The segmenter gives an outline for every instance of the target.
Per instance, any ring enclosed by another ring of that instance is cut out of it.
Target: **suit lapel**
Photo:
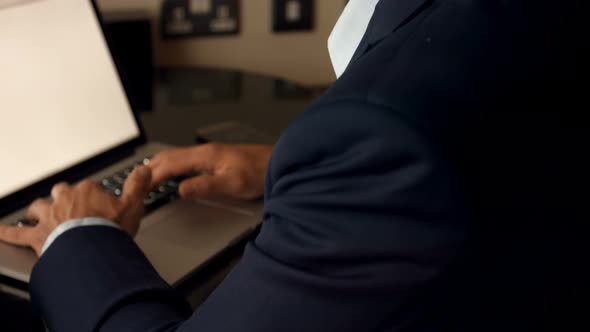
[[[367,52],[370,48],[383,39],[392,32],[396,30],[404,24],[423,9],[425,5],[429,4],[433,0],[381,0],[377,5],[373,16],[370,22],[366,32],[359,45],[351,61],[354,62]]]

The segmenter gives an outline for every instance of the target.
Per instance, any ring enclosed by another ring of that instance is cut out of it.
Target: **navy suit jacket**
[[[260,235],[247,246],[242,261],[196,313],[155,272],[128,234],[108,227],[84,227],[67,232],[54,243],[35,266],[30,285],[32,299],[52,331],[286,331],[523,331],[573,324],[572,303],[587,286],[588,275],[580,269],[587,248],[581,214],[582,201],[572,193],[586,171],[581,162],[583,136],[587,134],[577,117],[583,89],[577,83],[582,45],[574,33],[582,31],[582,20],[567,19],[583,11],[573,7],[575,1],[397,0],[382,0],[347,71],[319,100],[284,132],[271,158],[266,179],[264,219]]]

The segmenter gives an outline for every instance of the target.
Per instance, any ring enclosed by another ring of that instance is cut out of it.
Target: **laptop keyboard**
[[[172,178],[156,186],[153,191],[148,194],[144,199],[145,211],[148,213],[178,198],[178,188],[180,183],[185,179],[198,175],[198,173]],[[127,178],[136,167],[149,164],[151,158],[147,157],[101,180],[99,183],[105,190],[105,191],[114,196],[118,197],[122,196],[123,186]],[[25,227],[34,227],[38,222],[25,219],[21,219],[13,223],[12,226]]]
[[[144,199],[144,203],[146,212],[150,212],[164,204],[178,197],[178,187],[183,178],[181,176],[176,178],[170,179],[156,186],[153,191],[148,194]],[[140,165],[148,165],[150,160],[147,157],[142,160],[138,161],[122,170],[112,175],[101,180],[100,184],[107,192],[116,197],[120,197],[122,193],[124,183],[133,170]]]

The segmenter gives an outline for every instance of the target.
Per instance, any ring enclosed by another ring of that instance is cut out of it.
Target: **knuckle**
[[[151,159],[150,164],[154,164],[162,158],[162,155],[166,153],[165,151],[161,152],[160,152],[154,155]]]
[[[81,181],[78,186],[81,190],[90,190],[94,188],[96,184],[94,181],[87,179],[82,181]]]
[[[59,196],[65,192],[68,188],[67,184],[63,183],[58,183],[52,187],[51,194],[53,196]]]
[[[29,211],[38,209],[46,205],[47,203],[48,202],[44,199],[37,199],[31,203],[29,207]]]
[[[221,143],[216,142],[212,142],[204,145],[202,146],[204,147],[215,150],[218,149],[220,149],[221,145]]]
[[[167,150],[162,152],[158,154],[158,159],[163,162],[167,161],[172,159],[172,160],[177,158],[180,156],[184,156],[189,148],[184,147],[182,148],[176,148]]]
[[[35,200],[31,203],[31,206],[36,206],[43,205],[45,204],[45,200],[40,198]]]
[[[160,152],[154,156],[151,160],[150,165],[156,165],[162,162],[164,162],[168,159],[172,152],[171,150],[166,150],[168,151],[164,151]]]
[[[197,146],[195,151],[199,151],[199,153],[201,153],[209,155],[215,155],[219,153],[223,148],[223,145],[220,143],[208,143],[208,144]]]
[[[169,168],[170,166],[177,158],[175,157],[178,155],[170,151],[168,151],[162,153],[156,163],[151,163],[151,165],[155,165],[160,168],[165,169]]]
[[[89,185],[89,180],[84,180],[80,182],[79,181],[78,188],[87,188]]]

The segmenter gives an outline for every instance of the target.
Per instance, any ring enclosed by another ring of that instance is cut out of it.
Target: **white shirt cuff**
[[[104,226],[116,228],[121,230],[120,226],[113,222],[103,218],[95,217],[91,217],[85,218],[71,220],[59,225],[48,237],[42,249],[41,255],[47,250],[56,239],[64,233],[72,229],[80,227],[91,226]]]

